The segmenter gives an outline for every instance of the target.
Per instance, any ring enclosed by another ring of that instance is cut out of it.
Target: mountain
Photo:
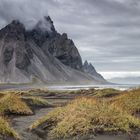
[[[74,83],[78,84],[83,83],[91,83],[95,84],[103,83],[103,81],[95,78],[89,75],[83,71],[82,59],[77,49],[72,40],[68,39],[67,34],[59,34],[56,30],[50,17],[45,17],[43,20],[39,21],[35,27],[31,30],[26,30],[23,24],[16,20],[13,21],[4,28],[0,30],[0,81],[4,83],[29,83],[35,81],[46,83],[58,83],[56,84],[65,83]]]
[[[97,73],[97,72],[94,67],[90,62],[89,64],[87,60],[86,60],[83,65],[83,68],[84,72],[88,74],[94,78],[94,79],[105,82],[106,81],[101,74]]]
[[[42,32],[41,23],[40,21],[39,24],[37,24],[36,28],[29,32],[28,33],[28,38],[29,38],[34,41],[37,45],[41,47],[41,48],[45,53],[49,51],[50,55],[51,54],[62,62],[63,64],[75,69],[80,70],[82,70],[82,60],[80,55],[73,41],[69,39],[68,38],[66,33],[61,34],[57,33],[53,24],[53,22],[49,16],[44,18],[50,23],[50,26],[51,30],[46,32]]]

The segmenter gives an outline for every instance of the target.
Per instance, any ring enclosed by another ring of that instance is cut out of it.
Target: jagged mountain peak
[[[24,25],[18,20],[14,20],[9,24],[6,26],[14,26],[19,27],[19,26],[24,28]]]
[[[84,62],[84,65],[87,65],[88,63],[88,61],[86,59]]]
[[[86,59],[83,65],[83,67],[87,68],[89,65],[87,60]]]
[[[41,30],[43,32],[55,32],[55,28],[53,24],[53,22],[50,17],[51,16],[45,16],[43,19],[39,20],[35,27],[34,26],[33,30]]]
[[[62,36],[63,40],[69,39],[68,38],[68,37],[66,33],[63,33]]]
[[[53,22],[49,16],[47,16],[45,17],[36,24],[32,30],[28,30],[26,33],[26,37],[29,39],[34,41],[38,46],[42,47],[42,46],[48,38],[52,38],[52,37],[56,36],[57,33],[53,24]]]
[[[102,75],[98,73],[92,64],[93,63],[90,63],[86,60],[83,65],[83,68],[84,72],[92,76],[96,79],[98,80],[105,81],[105,80],[102,76]]]
[[[12,33],[16,32],[15,33],[25,32],[25,26],[18,20],[14,20],[3,29],[7,29],[8,32],[14,32]]]
[[[83,65],[84,69],[88,71],[96,72],[96,71],[93,65],[91,64],[93,63],[91,63],[86,60],[85,61]]]
[[[56,31],[52,20],[50,16],[45,16],[44,18],[50,23],[51,27],[51,31],[55,32]]]
[[[6,26],[4,27],[6,28],[1,29],[0,34],[0,38],[4,37],[8,39],[7,40],[12,38],[13,39],[20,39],[22,35],[22,38],[24,33],[25,33],[25,28],[23,24],[18,20],[13,20],[11,23]]]
[[[96,71],[93,65],[91,64],[93,63],[89,63],[86,59],[83,65],[84,71],[88,73],[92,73],[90,72],[94,73],[92,72],[96,73]]]

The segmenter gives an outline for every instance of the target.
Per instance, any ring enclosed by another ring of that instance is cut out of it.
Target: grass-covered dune
[[[94,91],[94,97],[99,97],[101,98],[106,97],[104,98],[109,97],[113,97],[118,95],[121,94],[121,91],[116,89],[110,88],[106,88],[104,89],[98,89]]]
[[[126,91],[122,92],[121,95],[120,95],[115,98],[114,99],[112,104],[117,108],[121,109],[122,110],[131,114],[139,113],[140,111],[140,88],[135,88],[137,89],[133,89]]]
[[[0,99],[0,139],[3,140],[8,140],[6,139],[14,140],[19,139],[19,135],[14,131],[16,130],[12,129],[9,123],[5,118],[4,119],[5,114],[7,119],[8,115],[32,115],[33,113],[29,106],[23,101],[22,100],[20,97],[20,96],[13,94],[7,94],[3,95]]]
[[[36,108],[39,107],[48,107],[52,106],[47,100],[42,98],[43,97],[35,96],[37,94],[35,93],[40,94],[43,92],[45,95],[46,90],[37,89],[35,90],[20,91],[14,90],[16,91],[2,91],[0,94],[0,114],[8,114],[25,115],[29,115],[33,114],[33,113],[32,109],[36,107]]]
[[[47,101],[47,100],[40,97],[28,96],[30,97],[22,97],[22,98],[30,107],[34,109],[35,108],[48,107],[52,107],[54,106]]]
[[[15,115],[32,115],[34,114],[32,109],[34,108],[32,107],[46,107],[50,105],[46,100],[41,98],[41,97],[26,96],[22,96],[19,91],[2,91],[0,94],[0,140],[15,140],[20,139],[20,137],[17,132],[13,129],[9,123],[10,121],[12,119],[8,119],[9,121],[6,121],[8,120],[4,118],[8,118],[11,114],[13,118],[14,116]]]
[[[0,100],[0,114],[9,114],[24,115],[29,115],[33,114],[32,110],[30,109],[26,103],[22,101],[22,99],[18,96],[14,94],[10,94],[3,96]]]
[[[9,137],[11,140],[13,139],[11,138],[15,139],[19,139],[19,135],[11,128],[7,120],[2,117],[0,117],[0,138],[1,140],[5,138],[5,139]]]
[[[46,89],[32,89],[23,91],[18,90],[8,91],[0,91],[0,139],[5,140],[8,138],[14,138],[14,140],[19,138],[19,135],[12,129],[10,121],[11,119],[10,115],[12,114],[12,118],[15,115],[24,115],[24,117],[29,117],[26,115],[35,115],[36,112],[35,109],[46,107],[46,109],[51,106],[51,109],[53,109],[48,115],[44,116],[40,119],[35,121],[29,128],[30,132],[35,132],[42,137],[50,139],[61,139],[70,138],[68,139],[76,138],[80,139],[83,136],[94,136],[98,134],[119,134],[117,133],[127,134],[140,133],[140,119],[138,114],[140,113],[140,88],[133,89],[125,91],[122,91],[110,88],[105,89],[95,89],[72,91],[50,91]],[[58,107],[54,109],[52,107],[57,107],[53,105],[57,99],[62,101],[64,98],[63,97],[69,98],[66,102],[63,107]],[[48,103],[49,98],[53,101],[51,105],[49,101]],[[4,118],[9,118],[8,121]]]
[[[126,133],[128,134],[140,132],[140,119],[135,117],[134,113],[139,111],[140,103],[140,89],[138,88],[139,89],[135,89],[123,92],[118,94],[117,96],[110,97],[112,98],[108,100],[103,98],[98,98],[98,96],[94,97],[89,97],[91,98],[84,97],[76,99],[69,104],[64,107],[58,108],[57,108],[51,112],[46,116],[35,122],[30,126],[30,130],[34,131],[35,132],[40,131],[44,131],[44,133],[45,137],[54,138],[60,138],[58,139],[77,137],[85,135],[94,135],[102,133],[106,133],[110,134],[115,133]],[[94,94],[99,96],[99,92],[98,91],[98,94]],[[115,93],[116,95],[116,90]]]

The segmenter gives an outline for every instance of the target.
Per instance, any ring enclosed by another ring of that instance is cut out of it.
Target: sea
[[[59,86],[48,86],[47,88],[50,90],[73,90],[88,89],[93,89],[91,88],[97,89],[112,88],[122,90],[122,91],[134,88],[140,87],[140,84],[109,84],[105,85],[71,85],[67,86],[69,85],[65,86],[60,85],[62,86],[57,85]]]
[[[95,88],[93,89],[97,89],[112,88],[122,90],[122,91],[138,87],[140,87],[140,84],[115,84],[99,85],[14,85],[12,84],[8,85],[2,84],[4,85],[0,85],[0,90],[26,90],[36,88],[45,88],[51,90],[74,90],[91,89]]]

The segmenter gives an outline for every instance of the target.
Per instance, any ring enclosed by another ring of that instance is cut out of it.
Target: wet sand
[[[13,118],[12,123],[13,121],[12,125],[14,129],[18,132],[21,138],[21,140],[50,140],[46,138],[44,139],[43,139],[39,137],[35,134],[28,131],[29,126],[35,121],[42,117],[46,115],[55,108],[49,107],[51,108],[43,108],[36,111],[35,110],[35,114],[31,116],[20,116],[20,117],[18,116]],[[94,137],[90,138],[92,137],[86,137],[78,139],[81,140],[130,140],[130,138],[128,136],[124,135],[119,136],[113,135],[112,136],[108,135],[99,135],[101,136]],[[54,99],[50,98],[52,99],[49,99],[50,102],[54,104],[61,105],[65,104],[71,99],[64,99],[60,98]],[[71,140],[73,139],[68,139]]]
[[[34,122],[40,118],[48,114],[48,112],[49,112],[54,108],[44,108],[42,109],[41,109],[35,112],[35,115],[29,116],[14,117],[12,121],[13,123],[12,122],[13,127],[20,136],[21,138],[21,140],[41,140],[37,135],[33,134],[32,133],[28,131],[29,126]]]
[[[102,135],[98,136],[94,139],[97,140],[130,140],[130,137],[127,135],[116,135],[112,136],[106,135]]]
[[[28,130],[29,127],[32,123],[46,115],[56,107],[53,107],[46,107],[48,108],[43,108],[36,110],[34,115],[28,116],[16,116],[15,118],[15,115],[12,119],[12,126],[20,136],[21,138],[21,140],[43,140],[37,136],[37,135],[30,132]],[[47,97],[47,101],[50,101],[48,102],[56,106],[57,108],[58,106],[62,106],[64,105],[69,101],[70,101],[69,97],[68,99],[64,99],[58,98],[57,99],[54,97],[55,98],[51,97],[52,98]]]
[[[14,116],[12,119],[12,126],[17,132],[20,135],[21,139],[22,140],[51,140],[46,138],[44,139],[41,138],[35,134],[28,131],[29,126],[34,122],[39,119],[46,115],[55,108],[53,107],[48,107],[50,108],[46,108],[36,109],[35,114],[30,116]],[[79,95],[72,94],[66,94],[64,93],[60,94],[54,93],[56,94],[52,95],[45,93],[37,93],[39,94],[35,94],[35,96],[44,98],[45,99],[56,107],[60,106],[64,106],[65,105],[73,99],[80,96],[84,96],[86,95],[84,94],[77,94]],[[137,138],[137,136],[131,139],[130,138],[128,135],[98,135],[100,136],[92,137],[89,136],[78,139],[80,140],[140,140],[140,138]],[[140,116],[138,113],[137,117],[140,118]],[[87,94],[86,94],[87,97],[89,95]],[[12,140],[10,139],[5,139],[8,140]],[[71,140],[73,139],[69,139],[67,140]]]

